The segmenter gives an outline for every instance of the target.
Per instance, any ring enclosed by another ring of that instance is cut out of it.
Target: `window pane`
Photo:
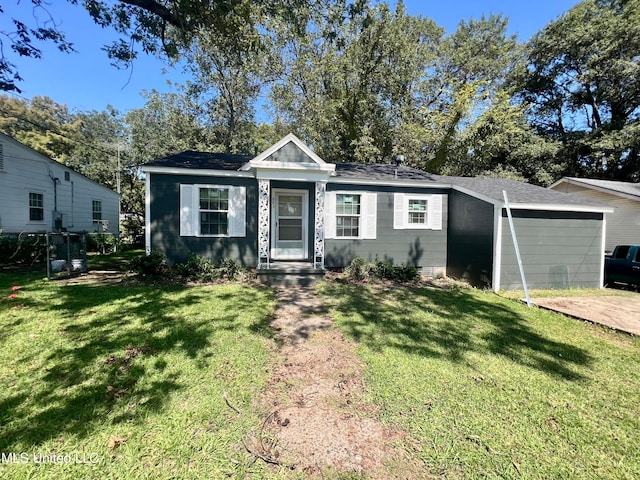
[[[360,215],[360,195],[346,194],[336,194],[336,213],[339,215]]]
[[[297,241],[302,240],[302,219],[280,219],[278,227],[278,239],[286,241]]]
[[[278,216],[297,216],[301,217],[303,210],[302,200],[302,196],[298,195],[278,195]]]
[[[200,212],[200,233],[203,235],[226,235],[228,232],[228,220],[226,212]]]
[[[44,209],[43,194],[29,192],[29,217],[30,221],[43,221],[44,217]]]
[[[427,200],[421,199],[409,199],[408,204],[408,224],[420,224],[425,225],[427,222],[427,214],[428,204]]]
[[[200,210],[219,210],[228,211],[228,189],[224,188],[200,188]]]
[[[336,220],[336,237],[359,237],[359,217],[345,216],[339,216]]]
[[[92,202],[92,217],[94,221],[98,221],[102,220],[102,216],[101,201],[97,201],[95,200],[93,201]]]

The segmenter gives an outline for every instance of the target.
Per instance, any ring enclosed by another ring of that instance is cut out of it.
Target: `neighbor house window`
[[[426,199],[422,199],[408,198],[408,225],[428,225],[428,202]]]
[[[44,211],[43,194],[30,192],[29,195],[29,217],[30,221],[40,222],[44,220]]]
[[[228,235],[229,194],[228,188],[218,188],[200,187],[199,193],[200,235]]]
[[[98,200],[93,200],[92,203],[92,216],[93,222],[97,223],[102,221],[102,202]]]
[[[336,194],[336,237],[359,237],[360,227],[361,223],[360,219],[361,211],[361,196],[358,194]]]

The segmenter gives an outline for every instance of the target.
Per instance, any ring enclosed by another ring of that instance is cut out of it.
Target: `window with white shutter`
[[[339,191],[341,192],[327,192],[325,199],[325,238],[332,239],[375,239],[377,227],[377,193],[371,192]]]
[[[421,229],[442,230],[442,195],[394,193],[394,229]]]
[[[246,237],[246,187],[220,185],[182,184],[180,188],[180,236],[212,237]]]

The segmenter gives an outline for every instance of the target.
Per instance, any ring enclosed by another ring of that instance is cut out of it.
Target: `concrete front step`
[[[312,285],[324,277],[325,269],[314,268],[312,263],[304,262],[275,262],[269,264],[267,268],[260,268],[256,270],[258,280],[271,286],[307,286]]]

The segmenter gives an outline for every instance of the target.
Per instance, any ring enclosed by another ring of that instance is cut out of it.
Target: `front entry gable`
[[[293,134],[289,134],[278,142],[241,167],[239,171],[253,171],[257,179],[275,179],[309,181],[317,181],[326,180],[335,172],[335,165],[325,162],[307,146]]]

